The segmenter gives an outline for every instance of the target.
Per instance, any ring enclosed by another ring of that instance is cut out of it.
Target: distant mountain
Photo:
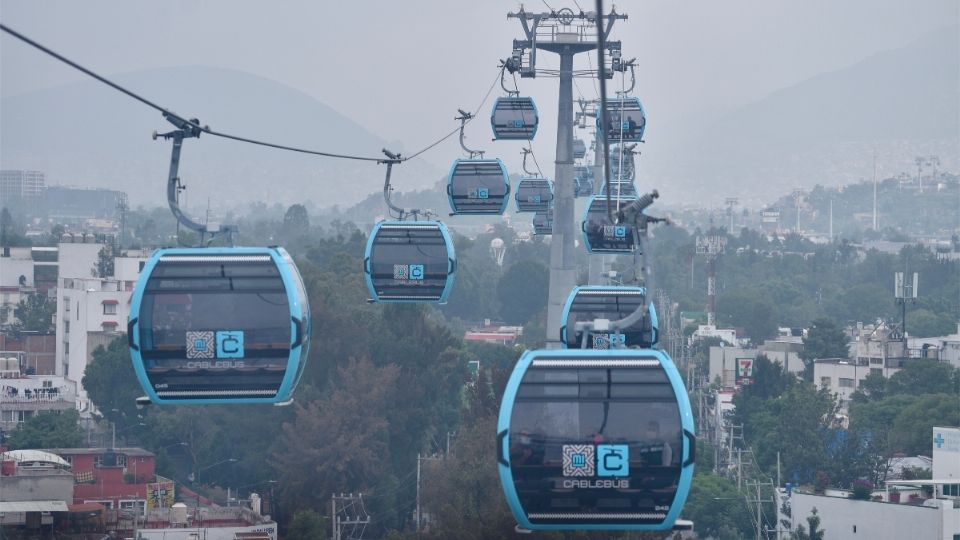
[[[0,161],[3,168],[43,170],[51,183],[111,188],[126,191],[134,204],[164,204],[171,142],[150,140],[151,131],[167,132],[174,128],[157,113],[94,80],[3,98]],[[337,111],[298,90],[249,73],[216,68],[192,66],[147,70],[112,77],[119,83],[184,116],[197,118],[214,129],[251,138],[337,152],[378,156],[385,142]],[[190,206],[204,205],[209,197],[214,208],[256,201],[290,203],[309,199],[321,206],[354,204],[382,186],[384,167],[368,162],[327,159],[258,147],[210,136],[185,141],[179,175],[188,186],[187,201]],[[444,173],[419,159],[394,168],[394,177],[407,189],[431,186]]]
[[[722,201],[722,196],[736,196],[757,201],[773,197],[795,186],[830,185],[853,182],[871,173],[874,148],[881,173],[893,174],[912,169],[914,155],[939,154],[943,171],[960,169],[960,47],[960,27],[952,26],[935,31],[905,47],[876,54],[842,70],[818,75],[733,111],[714,124],[689,130],[697,136],[672,145],[667,155],[650,156],[652,172],[670,179],[661,190],[672,191],[673,185],[685,192],[704,193]]]

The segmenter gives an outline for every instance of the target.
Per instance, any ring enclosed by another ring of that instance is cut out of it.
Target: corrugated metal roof
[[[0,501],[0,512],[9,513],[34,512],[68,512],[68,506],[66,502],[62,501],[27,501],[5,502]]]
[[[52,463],[64,466],[69,466],[68,462],[58,455],[48,452],[40,450],[29,450],[13,450],[0,454],[0,460],[12,460],[18,462],[45,462]]]

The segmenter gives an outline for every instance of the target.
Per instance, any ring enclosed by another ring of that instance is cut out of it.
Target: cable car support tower
[[[551,243],[550,268],[546,333],[546,348],[560,348],[559,338],[562,309],[568,295],[576,284],[575,241],[578,231],[574,224],[574,186],[573,131],[574,123],[573,102],[573,77],[595,77],[594,70],[573,71],[573,61],[576,54],[597,50],[597,12],[575,12],[569,8],[537,13],[528,13],[521,8],[517,13],[508,13],[508,19],[519,19],[524,33],[524,39],[514,39],[511,57],[505,61],[505,69],[524,78],[534,78],[538,75],[559,77],[559,89],[555,170],[554,222]],[[621,42],[605,40],[609,66],[605,76],[612,78],[613,72],[627,69],[621,60]],[[560,58],[560,70],[537,70],[536,63],[538,51],[556,53]],[[628,18],[612,9],[608,15],[599,15],[606,19],[603,25],[604,39],[608,36],[616,20]]]

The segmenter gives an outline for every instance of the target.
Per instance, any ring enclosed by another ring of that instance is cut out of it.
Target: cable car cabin
[[[453,283],[456,264],[453,244],[445,224],[437,221],[383,221],[376,224],[368,239],[365,252],[364,269],[367,287],[372,299],[380,303],[445,303]]]
[[[528,350],[517,363],[506,386],[500,410],[497,431],[498,468],[506,499],[520,527],[532,530],[669,530],[681,513],[693,479],[696,442],[692,409],[677,368],[667,354],[653,349],[624,349],[616,350]]]
[[[307,359],[311,330],[309,304],[299,272],[285,249],[274,248],[194,248],[157,250],[145,264],[133,293],[127,331],[132,362],[140,384],[152,402],[158,404],[243,403],[280,403],[288,401],[302,374]]]
[[[619,145],[612,148],[610,154],[610,164],[611,178],[615,180],[624,181],[632,181],[635,177],[635,163],[633,154],[625,152],[621,157]]]
[[[634,183],[626,181],[624,182],[618,182],[612,181],[610,185],[610,192],[613,197],[629,198],[634,199],[638,197],[637,189]],[[607,192],[606,185],[604,182],[600,187],[599,195],[605,197]]]
[[[575,176],[573,179],[573,197],[588,197],[593,195],[593,179],[589,177],[579,176]]]
[[[587,148],[585,143],[582,139],[573,138],[573,155],[574,159],[581,159],[585,157]]]
[[[581,226],[585,245],[589,253],[614,254],[626,254],[633,253],[636,249],[635,227],[631,224],[619,224],[610,222],[607,210],[607,196],[593,196],[588,203],[584,215],[584,219]],[[611,197],[612,213],[615,219],[619,209],[633,202],[637,198],[618,197]]]
[[[608,139],[610,143],[629,142],[642,142],[646,121],[645,112],[639,98],[633,97],[621,98],[617,97],[606,99],[606,105],[609,112],[608,119]],[[597,120],[597,127],[602,130],[602,116],[598,115]]]
[[[592,167],[586,166],[578,165],[574,167],[574,178],[585,178],[593,181],[594,176]]]
[[[448,175],[447,194],[453,214],[468,214],[481,215],[503,214],[507,206],[508,196],[510,192],[509,177],[505,166],[500,159],[458,159],[453,164]]]
[[[534,234],[539,235],[552,235],[554,211],[552,205],[549,210],[536,212],[533,218],[533,222]]]
[[[563,309],[560,336],[561,343],[564,348],[577,349],[609,349],[617,346],[635,348],[650,348],[656,345],[658,337],[658,324],[655,306],[647,299],[646,288],[633,286],[577,286],[570,294]],[[612,321],[622,320],[635,313],[639,309],[644,311],[643,317],[628,328],[620,329],[612,333],[599,333],[593,334],[578,327],[578,323],[588,323],[601,319]],[[585,334],[588,339],[584,342]]]
[[[491,123],[495,139],[514,140],[532,140],[537,132],[538,124],[538,112],[532,97],[511,97],[499,97],[495,102],[491,115]]]
[[[526,178],[521,179],[516,190],[515,197],[518,212],[538,212],[548,210],[552,204],[554,197],[554,191],[553,184],[550,180],[541,178]]]

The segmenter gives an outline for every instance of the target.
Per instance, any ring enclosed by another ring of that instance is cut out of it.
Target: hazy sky
[[[388,141],[401,141],[406,150],[414,150],[454,127],[456,108],[474,109],[497,76],[497,60],[510,54],[512,40],[521,34],[518,22],[505,17],[520,4],[512,1],[438,0],[319,2],[315,0],[278,2],[169,0],[162,2],[0,0],[0,21],[105,74],[166,66],[207,65],[246,71],[287,84],[321,100]],[[820,73],[850,65],[878,51],[900,47],[931,30],[958,22],[960,6],[956,0],[827,0],[781,1],[652,0],[616,3],[617,10],[630,16],[615,26],[612,38],[622,40],[625,58],[638,57],[638,89],[649,115],[648,141],[684,118],[702,114],[709,118]],[[5,36],[0,37],[0,94],[9,95],[80,80],[84,76]],[[556,85],[555,79],[520,80],[520,90],[536,97],[543,119],[541,135],[555,133]],[[468,131],[472,143],[504,156],[513,170],[519,166],[520,143],[491,143],[486,121]],[[533,144],[542,164],[553,159],[556,137],[540,135]],[[429,161],[444,169],[457,152],[453,141],[427,156]],[[579,89],[590,98],[595,94],[591,80],[579,80]],[[554,55],[540,54],[541,67],[558,67]],[[527,2],[527,10],[546,10],[544,2]],[[164,98],[145,88],[138,90],[162,103]],[[574,4],[557,0],[549,1],[555,9]],[[580,0],[580,5],[591,11],[594,2]],[[586,55],[578,56],[578,66],[587,67]],[[186,115],[204,116],[202,111],[180,111]],[[357,149],[365,154],[379,149]]]

